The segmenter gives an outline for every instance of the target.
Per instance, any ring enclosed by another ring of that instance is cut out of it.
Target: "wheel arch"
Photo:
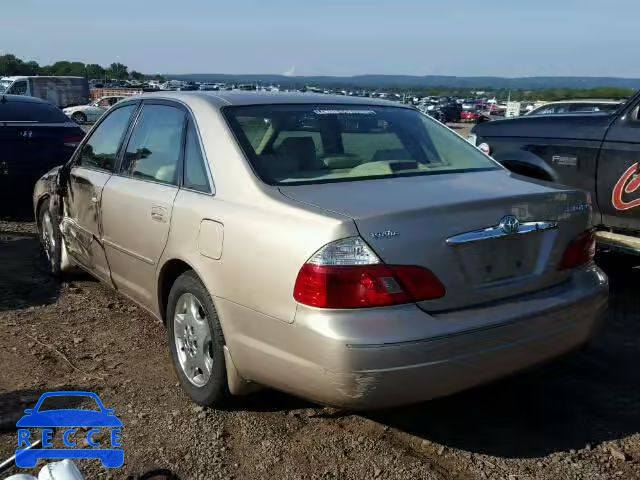
[[[41,210],[45,201],[49,201],[51,197],[50,193],[44,193],[39,197],[35,203],[34,213],[36,222],[36,228],[39,234],[41,233],[40,228],[40,218]]]
[[[208,291],[222,325],[222,321],[219,310],[217,307],[215,297],[206,282],[204,277],[193,264],[183,258],[177,257],[168,259],[163,263],[159,270],[157,277],[157,290],[158,312],[163,323],[166,324],[166,318],[167,302],[171,288],[179,276],[188,271],[192,271],[202,283]]]
[[[522,151],[516,151],[514,152],[501,152],[494,155],[493,158],[512,172],[541,180],[555,182],[559,182],[559,178],[556,171],[540,157],[530,152]]]
[[[166,320],[167,302],[171,288],[179,276],[188,271],[193,271],[200,278],[202,278],[197,271],[192,265],[180,258],[174,258],[166,261],[160,269],[157,278],[157,292],[158,310],[162,321],[166,326]]]
[[[158,284],[157,288],[158,296],[158,307],[163,324],[166,326],[166,315],[168,298],[172,286],[179,276],[188,271],[192,271],[200,280],[208,291],[217,314],[225,343],[224,348],[225,364],[228,390],[234,395],[245,395],[261,389],[262,387],[244,378],[235,365],[232,358],[231,353],[226,342],[225,326],[219,310],[216,305],[215,298],[204,282],[201,274],[188,262],[180,258],[174,258],[166,261],[160,269],[158,276]]]

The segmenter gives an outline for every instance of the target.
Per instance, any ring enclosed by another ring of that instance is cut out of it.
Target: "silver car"
[[[33,200],[41,235],[53,274],[81,267],[143,307],[166,324],[173,362],[184,390],[197,404],[216,405],[265,385],[324,404],[357,409],[385,407],[432,399],[499,378],[572,350],[587,342],[607,306],[608,279],[593,263],[594,241],[590,228],[590,203],[585,193],[562,186],[533,181],[512,174],[450,130],[412,108],[384,101],[340,96],[201,92],[174,92],[128,98],[115,105],[89,133],[68,163],[46,174],[37,184]]]

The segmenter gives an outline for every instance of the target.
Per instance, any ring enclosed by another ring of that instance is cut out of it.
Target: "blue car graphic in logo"
[[[114,414],[114,410],[105,408],[98,396],[94,393],[78,391],[61,391],[59,392],[49,392],[42,395],[33,409],[25,409],[25,415],[17,422],[18,432],[18,447],[31,447],[31,432],[25,428],[41,428],[42,443],[40,448],[18,448],[15,453],[15,464],[21,468],[34,468],[39,459],[82,459],[99,458],[105,468],[120,468],[124,462],[124,452],[121,446],[121,429],[123,424]],[[51,397],[91,397],[97,404],[100,411],[80,409],[60,409],[39,411],[44,401]],[[86,449],[76,448],[77,442],[74,438],[77,432],[75,428],[90,428],[86,435],[87,444],[91,447]],[[104,448],[94,439],[94,435],[100,433],[100,429],[110,429],[110,448]],[[64,445],[69,448],[52,448],[53,428],[61,429]]]

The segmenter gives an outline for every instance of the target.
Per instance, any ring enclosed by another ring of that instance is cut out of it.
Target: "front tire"
[[[59,223],[56,215],[50,211],[48,198],[42,204],[39,211],[39,226],[40,240],[43,247],[49,269],[49,273],[54,276],[60,276],[62,272],[62,235],[59,227]]]
[[[224,338],[216,310],[210,295],[203,283],[193,271],[187,271],[178,277],[170,290],[167,306],[166,321],[169,346],[174,367],[182,387],[195,403],[205,406],[221,406],[230,398],[227,379],[224,352]]]

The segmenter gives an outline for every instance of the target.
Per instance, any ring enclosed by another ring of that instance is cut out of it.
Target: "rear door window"
[[[90,168],[95,168],[113,171],[118,150],[124,134],[128,127],[131,116],[137,105],[131,104],[117,109],[110,113],[95,129],[88,140],[83,146],[77,161],[79,165]]]
[[[179,185],[179,168],[186,117],[184,111],[179,108],[167,105],[145,104],[134,128],[126,150],[122,170],[135,178],[174,185]]]
[[[193,122],[189,122],[187,133],[185,152],[184,173],[183,186],[188,189],[206,193],[211,193],[209,182],[201,147]]]

